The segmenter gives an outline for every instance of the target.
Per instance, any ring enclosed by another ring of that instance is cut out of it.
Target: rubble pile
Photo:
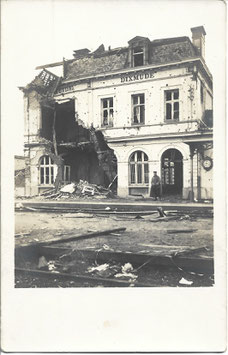
[[[80,180],[78,183],[74,182],[71,183],[58,188],[58,190],[54,189],[54,188],[43,193],[40,195],[45,199],[59,199],[80,197],[81,198],[86,198],[86,197],[99,199],[106,198],[113,198],[114,196],[112,192],[109,188],[105,188],[102,186],[89,183],[86,181]]]

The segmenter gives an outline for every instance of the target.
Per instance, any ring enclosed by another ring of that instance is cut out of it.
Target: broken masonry
[[[77,181],[84,180],[98,185],[102,185],[108,187],[115,178],[117,174],[117,161],[113,151],[107,144],[101,131],[96,130],[92,127],[86,128],[75,112],[75,103],[72,99],[56,102],[53,97],[56,89],[62,79],[44,69],[33,81],[24,88],[20,88],[24,93],[27,98],[27,104],[29,108],[40,105],[41,117],[40,121],[40,126],[36,135],[36,145],[43,147],[43,153],[51,158],[51,160],[57,168],[53,181],[56,192],[63,183],[68,183],[72,181]],[[30,149],[31,142],[28,136],[27,148]]]

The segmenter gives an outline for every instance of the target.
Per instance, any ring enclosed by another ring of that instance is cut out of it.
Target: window
[[[177,89],[178,90],[173,90],[165,91],[165,119],[168,120],[178,120],[179,118],[179,90]]]
[[[69,182],[71,181],[70,174],[70,166],[66,165],[64,165],[63,177],[63,181],[65,182]]]
[[[42,156],[40,160],[40,184],[45,185],[55,184],[54,183],[54,163],[50,156]]]
[[[148,157],[144,152],[140,151],[135,151],[131,156],[129,161],[130,171],[130,185],[147,185],[149,182],[149,170]]]
[[[143,47],[135,47],[137,48],[133,48],[133,66],[135,67],[144,65],[144,52]]]
[[[132,124],[144,124],[145,120],[145,101],[144,94],[139,94],[137,95],[132,95]]]
[[[106,98],[101,100],[101,104],[102,118],[102,126],[112,126],[113,124],[113,117],[114,113],[113,108],[113,99],[112,97],[110,98]]]

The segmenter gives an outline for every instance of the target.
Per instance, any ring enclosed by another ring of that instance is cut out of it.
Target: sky
[[[2,133],[13,144],[9,147],[12,154],[23,155],[23,93],[17,88],[30,82],[41,71],[35,70],[35,66],[61,61],[64,57],[70,60],[73,56],[73,50],[84,48],[94,50],[102,43],[108,48],[127,46],[127,42],[137,35],[147,37],[151,40],[162,38],[185,36],[191,37],[190,28],[203,25],[206,31],[206,62],[214,78],[215,88],[225,75],[220,68],[224,68],[225,58],[225,16],[226,12],[224,2],[220,0],[158,0],[118,0],[39,0],[2,0],[1,39],[1,71]],[[59,69],[55,74],[60,74]]]

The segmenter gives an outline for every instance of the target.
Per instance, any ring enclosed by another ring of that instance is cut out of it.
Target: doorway
[[[175,149],[167,149],[163,154],[161,160],[162,172],[161,170],[162,187],[162,191],[163,195],[180,195],[182,194],[183,182],[183,157],[179,150]]]

